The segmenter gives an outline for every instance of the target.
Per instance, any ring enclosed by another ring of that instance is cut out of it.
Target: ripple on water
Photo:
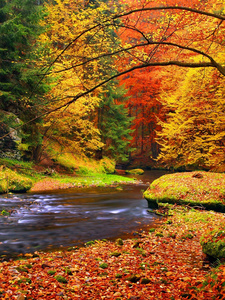
[[[61,245],[69,246],[95,239],[112,238],[118,237],[125,232],[131,232],[144,224],[148,224],[157,220],[152,215],[148,213],[147,201],[142,198],[142,190],[143,186],[124,186],[123,191],[120,192],[112,188],[95,188],[84,191],[71,190],[49,194],[32,194],[10,195],[9,198],[0,197],[0,211],[5,209],[13,211],[10,217],[4,216],[0,218],[1,227],[0,236],[0,254],[20,252],[28,252],[37,250],[43,250],[51,247],[55,248]]]

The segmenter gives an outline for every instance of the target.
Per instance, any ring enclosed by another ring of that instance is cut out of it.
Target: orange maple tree
[[[163,118],[161,109],[163,105],[158,101],[158,97],[160,93],[161,82],[157,75],[158,70],[157,69],[150,71],[147,68],[143,70],[138,70],[129,74],[128,76],[123,76],[120,81],[128,90],[127,96],[129,96],[128,100],[126,101],[126,105],[129,110],[129,115],[134,118],[132,124],[131,129],[133,130],[132,137],[133,135],[132,146],[136,148],[136,154],[142,155],[146,152],[148,156],[152,154],[153,157],[156,157],[158,153],[158,147],[155,140],[156,134],[156,130],[160,130],[160,125],[157,124],[157,118]]]

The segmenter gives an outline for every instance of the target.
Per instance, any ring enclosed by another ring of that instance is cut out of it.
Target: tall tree
[[[48,14],[44,23],[49,24],[49,30],[41,36],[41,41],[51,48],[49,55],[51,59],[58,55],[58,58],[53,67],[53,71],[58,77],[57,83],[49,96],[49,105],[54,112],[46,117],[44,125],[46,136],[57,141],[66,146],[70,145],[70,150],[89,155],[94,155],[95,151],[100,152],[105,142],[108,144],[103,150],[103,154],[107,154],[114,158],[116,153],[118,154],[118,159],[125,159],[127,149],[128,133],[131,129],[125,129],[125,123],[128,124],[127,114],[123,104],[115,104],[117,98],[122,99],[122,95],[123,89],[118,87],[117,91],[109,86],[107,86],[79,99],[65,108],[57,110],[57,107],[62,106],[70,101],[74,94],[79,93],[83,93],[98,82],[99,78],[104,78],[105,74],[116,72],[109,65],[111,58],[106,58],[102,57],[99,62],[91,61],[93,55],[98,51],[99,54],[113,48],[118,43],[116,35],[110,28],[105,29],[88,34],[76,43],[69,45],[74,38],[78,34],[87,28],[90,23],[102,18],[108,10],[108,6],[102,1],[95,1],[95,3],[83,3],[83,1],[64,1],[58,0],[53,4],[47,5]],[[109,123],[115,124],[120,118],[121,124],[117,124],[117,128],[111,129],[114,131],[111,137],[106,138],[107,132],[109,133]],[[99,119],[101,119],[104,111],[104,123],[98,128],[96,116],[100,112]],[[80,62],[80,66],[74,70],[73,66]],[[112,141],[111,149],[109,151],[109,140]],[[61,50],[70,45],[64,53]],[[106,113],[106,107],[110,110]],[[107,60],[108,66],[105,66]],[[61,72],[65,67],[65,71]]]
[[[158,159],[170,166],[183,166],[192,165],[196,167],[203,167],[225,171],[225,100],[224,78],[216,72],[201,70],[190,70],[175,92],[169,96],[162,95],[164,106],[168,112],[167,122],[161,122],[162,130],[159,134],[159,141],[161,145],[161,153]]]
[[[0,5],[1,24],[0,29],[0,62],[1,66],[0,71],[0,109],[4,111],[13,113],[24,123],[23,130],[23,147],[26,151],[28,158],[36,158],[38,149],[41,144],[41,136],[38,129],[38,121],[30,123],[40,111],[39,106],[42,102],[43,96],[47,90],[47,86],[42,82],[38,84],[39,78],[36,76],[38,72],[37,67],[40,56],[40,49],[36,42],[36,40],[41,31],[41,26],[39,26],[39,21],[43,16],[42,11],[42,7],[38,6],[35,0],[1,0]]]
[[[132,130],[130,129],[131,123],[133,118],[128,116],[128,110],[125,106],[126,100],[129,98],[125,97],[126,91],[122,86],[118,86],[118,82],[114,82],[106,86],[106,90],[103,94],[103,100],[100,104],[98,118],[98,126],[99,126],[104,146],[102,149],[102,154],[111,158],[115,159],[116,162],[121,163],[128,161],[129,155],[133,149],[129,145],[132,138],[131,136]]]
[[[127,95],[129,96],[129,100],[126,102],[126,106],[129,110],[129,115],[133,117],[133,121],[131,127],[133,130],[132,137],[133,137],[131,145],[137,149],[133,154],[133,156],[138,155],[145,159],[150,157],[156,158],[158,154],[159,149],[156,140],[156,130],[159,130],[160,126],[157,123],[158,118],[163,119],[162,105],[158,99],[160,94],[160,89],[162,85],[161,78],[159,72],[156,68],[150,71],[148,68],[141,70],[137,70],[136,72],[132,72],[128,75],[124,76],[120,79],[120,83],[125,85],[128,90]]]
[[[98,48],[99,52],[107,48],[110,41],[107,37],[98,38],[91,34],[86,36],[82,39],[66,48],[71,42],[75,36],[84,30],[92,20],[99,18],[100,14],[107,7],[100,4],[94,7],[83,1],[66,1],[56,0],[55,2],[46,5],[47,13],[44,24],[48,26],[48,30],[40,36],[41,43],[46,44],[46,49],[51,51],[47,52],[46,61],[53,60],[58,56],[57,60],[53,65],[53,72],[57,78],[56,83],[48,96],[49,106],[53,113],[45,117],[44,133],[49,140],[56,140],[63,146],[68,148],[72,151],[81,154],[92,155],[104,145],[101,141],[100,133],[94,121],[96,112],[102,99],[97,95],[101,92],[101,89],[86,96],[81,97],[79,100],[64,107],[76,93],[82,94],[92,86],[95,85],[99,73],[104,73],[104,69],[96,62],[90,63],[84,67],[83,64]],[[81,60],[82,64],[76,70],[72,66]],[[65,68],[66,72],[61,72]],[[57,110],[60,105],[62,108]],[[62,53],[65,47],[66,51]]]

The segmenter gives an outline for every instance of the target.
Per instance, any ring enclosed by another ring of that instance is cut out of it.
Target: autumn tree
[[[159,141],[161,145],[161,153],[158,159],[162,161],[169,166],[177,166],[175,167],[188,166],[203,167],[218,170],[224,170],[225,166],[225,117],[224,78],[219,74],[211,70],[190,70],[173,95],[162,95],[162,101],[168,113],[167,122],[161,122],[162,130],[159,134]]]
[[[123,76],[120,81],[120,82],[124,84],[128,90],[129,100],[125,103],[129,111],[129,115],[133,117],[133,120],[131,128],[133,129],[132,137],[133,137],[131,145],[137,149],[132,155],[138,155],[144,158],[144,157],[149,158],[150,154],[151,155],[156,158],[158,153],[158,148],[157,144],[155,140],[156,134],[156,127],[158,130],[160,126],[157,125],[157,117],[161,118],[162,113],[161,109],[162,105],[158,100],[158,95],[159,97],[161,83],[160,78],[157,74],[157,70],[151,70],[151,71],[147,68],[142,70],[138,70],[129,74],[129,76]]]
[[[90,21],[98,17],[106,6],[99,5],[96,9],[80,0],[75,2],[58,0],[53,3],[46,5],[47,13],[44,24],[50,27],[41,37],[41,42],[46,45],[46,66],[48,61],[54,60],[55,56],[59,57],[54,64],[52,73],[57,80],[48,96],[49,108],[55,112],[46,116],[43,128],[43,133],[47,139],[57,141],[61,146],[79,154],[91,155],[103,146],[101,140],[100,133],[94,121],[97,110],[102,99],[98,95],[101,91],[101,89],[95,92],[85,95],[72,104],[68,105],[67,104],[76,92],[81,94],[88,90],[90,85],[94,85],[96,81],[97,72],[104,72],[96,61],[84,67],[83,65],[76,69],[72,68],[81,59],[83,63],[89,55],[101,48],[107,47],[105,38],[97,41],[95,37],[89,36],[85,36],[82,40],[75,43],[62,54],[63,49],[74,39],[74,37],[85,29]],[[61,105],[61,109],[54,109]],[[87,46],[83,48],[84,43]]]
[[[122,75],[137,69],[145,68],[149,66],[164,66],[175,65],[188,68],[211,67],[217,68],[220,73],[224,74],[223,63],[223,59],[215,60],[216,54],[223,50],[223,38],[224,26],[223,21],[225,18],[222,14],[222,7],[216,8],[219,4],[206,3],[198,9],[196,5],[189,7],[174,5],[161,6],[157,7],[150,1],[141,3],[140,8],[135,8],[132,10],[119,11],[115,8],[113,13],[108,17],[101,16],[93,22],[90,21],[85,29],[75,36],[62,52],[60,56],[64,54],[71,47],[80,41],[80,47],[85,48],[87,43],[84,37],[104,36],[104,30],[109,28],[117,31],[122,28],[130,33],[131,38],[130,42],[124,45],[113,43],[113,49],[105,48],[100,52],[92,52],[92,55],[81,55],[77,60],[70,68],[77,68],[98,62],[105,57],[116,57],[120,62],[121,67],[116,74],[112,76],[105,74],[104,80],[96,84],[89,87],[89,90],[84,92],[85,94],[90,92],[114,78]],[[145,17],[146,23],[151,22],[152,28],[139,28],[140,20]],[[105,66],[111,71],[107,65],[110,61],[104,60]],[[124,64],[128,57],[130,61],[130,65]],[[76,101],[78,95],[75,95],[71,102]],[[136,15],[136,23],[134,18],[130,19],[131,15]],[[212,11],[217,8],[218,14]],[[194,58],[198,56],[197,62]],[[213,43],[217,47],[212,47]],[[154,31],[156,26],[158,30]],[[135,35],[135,39],[131,37]]]
[[[98,15],[90,14],[83,19],[76,15],[77,20],[82,25],[68,40],[59,35],[67,30],[61,26],[59,32],[53,35],[59,39],[53,42],[59,46],[51,66],[61,63],[58,74],[71,70],[76,74],[82,74],[82,70],[86,72],[82,78],[82,89],[76,89],[63,101],[50,108],[50,113],[69,105],[97,91],[112,80],[133,71],[155,66],[176,66],[190,68],[216,68],[221,74],[225,76],[224,61],[224,56],[218,53],[224,53],[224,23],[223,6],[220,2],[208,1],[201,2],[193,1],[188,7],[183,5],[183,1],[171,1],[164,5],[155,6],[154,1],[140,1],[129,7],[106,7]],[[109,32],[113,31],[117,33],[122,30],[131,37],[127,42],[122,44],[113,40]],[[71,16],[71,9],[67,16]],[[67,61],[64,57],[71,57]],[[66,5],[71,5],[65,1]],[[115,72],[111,73],[113,68]]]
[[[87,27],[91,21],[95,22],[96,18],[101,18],[107,10],[108,6],[102,2],[89,3],[65,1],[57,0],[55,4],[46,5],[48,13],[44,24],[49,24],[49,30],[41,36],[42,43],[46,43],[47,50],[50,46],[51,51],[46,58],[46,63],[49,58],[53,60],[56,54],[58,58],[54,64],[52,73],[58,77],[57,82],[51,91],[49,98],[49,106],[54,112],[46,117],[43,129],[43,133],[50,140],[56,140],[63,147],[69,149],[73,152],[90,156],[97,152],[103,155],[107,155],[115,159],[117,152],[118,160],[124,160],[128,151],[126,146],[128,142],[130,129],[125,127],[129,125],[129,119],[123,104],[114,103],[118,97],[122,102],[122,94],[124,90],[118,86],[117,91],[113,83],[97,90],[80,98],[76,101],[65,107],[63,106],[71,99],[75,93],[84,93],[91,86],[95,86],[99,79],[104,77],[108,73],[112,74],[116,72],[109,65],[105,66],[105,61],[112,62],[112,58],[101,58],[99,62],[94,61],[87,64],[84,63],[97,51],[99,53],[104,52],[108,49],[113,49],[118,42],[115,32],[109,28],[98,31],[93,35],[89,33],[80,40],[73,44],[62,55],[62,49],[73,40],[76,35]],[[79,68],[72,68],[81,59],[82,62]],[[61,105],[61,110],[56,108]],[[109,128],[113,124],[117,126]]]

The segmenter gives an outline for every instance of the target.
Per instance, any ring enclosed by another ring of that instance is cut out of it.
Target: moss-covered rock
[[[166,203],[177,204],[201,207],[221,212],[225,212],[225,189],[224,185],[225,179],[225,174],[217,173],[205,172],[201,172],[189,172],[169,174],[163,176],[152,182],[149,188],[144,192],[144,196],[148,202],[148,206],[151,208],[157,208],[159,203]]]
[[[132,169],[130,170],[126,170],[126,173],[129,174],[138,175],[142,175],[144,172],[144,170],[140,169]]]
[[[0,193],[13,192],[25,192],[31,188],[33,183],[31,179],[19,174],[20,173],[18,173],[7,168],[3,168],[3,166],[0,171]]]
[[[124,244],[122,239],[121,238],[117,238],[119,239],[116,239],[116,243],[115,241],[116,245],[121,246],[125,245]]]
[[[220,224],[220,226],[219,226],[212,231],[208,231],[207,233],[202,236],[201,241],[202,248],[204,253],[211,257],[221,259],[221,258],[225,258],[225,221],[224,219],[224,224]]]
[[[63,283],[67,283],[68,282],[67,279],[60,275],[56,275],[55,278],[58,282]]]

